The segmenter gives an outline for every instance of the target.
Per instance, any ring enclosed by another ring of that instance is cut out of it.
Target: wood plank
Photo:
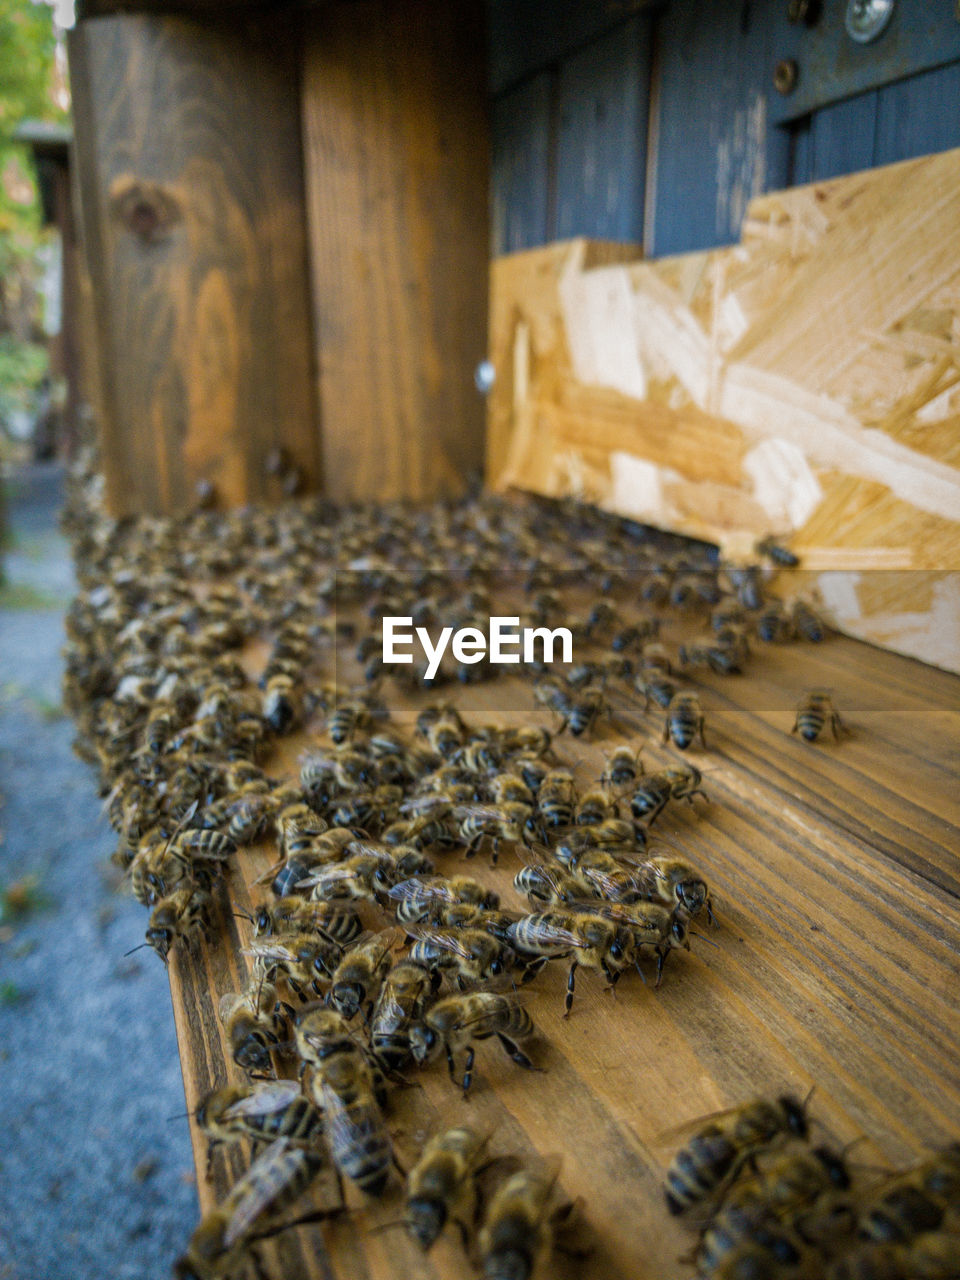
[[[603,240],[642,241],[649,77],[649,22],[638,17],[565,60],[559,68],[557,94],[556,222],[547,239],[566,239],[580,235]]]
[[[758,1091],[817,1088],[814,1111],[838,1143],[866,1134],[862,1159],[907,1161],[960,1127],[960,1071],[955,1052],[960,1020],[954,994],[960,963],[960,884],[956,856],[960,815],[945,754],[960,740],[960,679],[838,636],[822,644],[759,647],[744,677],[697,679],[707,718],[707,748],[686,754],[703,771],[708,800],[668,811],[654,829],[655,852],[678,852],[703,869],[716,892],[719,926],[689,955],[672,960],[659,992],[626,978],[612,1000],[590,973],[581,973],[572,1018],[562,1019],[563,966],[553,967],[529,988],[528,1005],[540,1031],[532,1052],[545,1071],[535,1085],[482,1045],[466,1119],[491,1133],[494,1153],[562,1151],[564,1188],[585,1198],[586,1223],[597,1245],[587,1258],[556,1258],[555,1273],[563,1279],[607,1280],[627,1274],[650,1280],[689,1273],[677,1261],[690,1239],[663,1211],[659,1185],[670,1151],[663,1129]],[[214,1011],[218,993],[243,986],[248,924],[232,915],[263,893],[249,887],[276,854],[266,845],[239,854],[218,919],[219,941],[214,947],[175,951],[171,971],[189,1106],[209,1088],[240,1077],[226,1053]],[[284,1240],[269,1273],[381,1279],[401,1274],[440,1280],[462,1275],[464,1260],[453,1235],[423,1258],[400,1232],[367,1233],[397,1217],[397,1201],[362,1205],[352,1194],[349,1223],[299,1230]],[[388,1120],[403,1162],[413,1159],[425,1132],[466,1117],[442,1067],[418,1074],[415,1088],[396,1091]],[[644,715],[635,699],[617,697],[617,727],[604,726],[593,741],[557,742],[584,786],[601,772],[605,756],[619,740],[642,745],[648,770],[676,759],[660,744],[661,712]],[[856,738],[810,745],[788,733],[797,687],[833,684],[838,704],[856,725]],[[516,679],[502,679],[455,696],[472,722],[550,721],[531,709],[529,688]],[[500,892],[506,905],[521,907],[511,883],[516,862],[506,855],[495,869],[482,856],[465,865],[455,855],[444,860],[444,871],[466,870]],[[215,1157],[212,1181],[199,1180],[201,1204],[212,1205],[242,1168],[235,1153]],[[276,777],[292,772],[311,732],[287,737],[269,767]],[[390,697],[393,720],[408,729],[423,697]],[[672,648],[696,625],[663,613],[664,635]],[[942,732],[930,737],[921,712],[934,698]],[[349,678],[353,660],[343,651],[339,675]],[[197,1139],[198,1170],[206,1155]]]
[[[749,200],[764,191],[786,185],[789,143],[786,131],[768,127],[769,98],[773,96],[772,69],[777,60],[776,39],[781,10],[778,5],[716,5],[705,8],[695,0],[673,0],[658,16],[658,41],[661,55],[655,221],[650,252],[662,256],[736,241]]]
[[[304,99],[305,158],[325,484],[335,498],[429,498],[456,493],[482,466],[484,409],[472,378],[485,347],[488,246],[488,128],[482,52],[483,10],[480,2],[445,8],[428,0],[371,2],[330,4],[316,14],[306,34]]]
[[[549,184],[554,162],[551,128],[554,77],[546,71],[496,99],[492,105],[492,150],[491,195],[492,244],[494,254],[510,253],[544,243],[549,239],[550,199]]]
[[[960,150],[757,198],[749,206],[740,247],[655,261],[590,267],[583,243],[546,246],[537,264],[523,255],[498,259],[492,270],[491,357],[498,377],[489,401],[488,477],[495,488],[519,487],[554,496],[572,493],[639,520],[714,542],[734,561],[750,555],[755,541],[773,531],[788,541],[807,567],[803,590],[815,590],[838,627],[851,634],[954,670],[960,668],[960,463],[957,428],[960,412],[960,273]],[[786,577],[777,590],[796,589]]]
[[[280,496],[279,484],[264,468],[270,451],[282,445],[306,489],[317,488],[319,455],[313,394],[294,30],[262,42],[259,29],[237,21],[212,26],[176,18],[126,17],[81,24],[70,35],[77,145],[88,256],[97,308],[104,388],[101,431],[108,501],[113,513],[177,511],[195,504],[197,483],[211,483],[222,505]]]

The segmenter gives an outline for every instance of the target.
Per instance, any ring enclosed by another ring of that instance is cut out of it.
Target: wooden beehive
[[[708,714],[708,749],[698,755],[710,803],[679,812],[666,830],[716,887],[720,924],[657,992],[626,981],[613,996],[582,975],[573,1016],[563,1020],[560,971],[530,991],[543,1075],[530,1078],[485,1045],[472,1101],[460,1101],[441,1069],[399,1091],[389,1123],[405,1164],[439,1123],[468,1117],[492,1133],[492,1150],[563,1154],[563,1189],[584,1199],[592,1252],[555,1261],[558,1273],[592,1278],[673,1276],[690,1238],[663,1212],[667,1127],[753,1094],[816,1089],[814,1112],[839,1142],[866,1135],[868,1159],[904,1162],[960,1128],[956,773],[960,735],[958,556],[958,273],[960,120],[927,109],[955,89],[960,56],[952,27],[922,43],[922,5],[904,1],[888,42],[850,68],[834,15],[809,36],[786,26],[785,5],[495,3],[488,100],[479,6],[368,0],[286,7],[183,2],[179,16],[94,0],[72,42],[87,308],[99,358],[86,381],[98,411],[109,502],[114,515],[185,511],[208,483],[223,506],[281,498],[285,480],[338,499],[451,498],[485,465],[490,487],[580,496],[634,519],[714,542],[734,561],[773,531],[803,555],[802,574],[778,579],[781,592],[818,592],[840,627],[883,648],[837,636],[821,647],[767,649],[748,678],[697,677]],[[236,1073],[215,1013],[219,995],[244,986],[250,885],[275,858],[267,846],[240,854],[216,913],[217,944],[175,951],[170,973],[189,1105]],[[346,1222],[291,1233],[267,1250],[271,1275],[462,1276],[467,1268],[455,1235],[424,1259],[400,1231],[368,1232],[398,1212],[355,1200]],[[662,764],[659,720],[618,696],[619,727],[575,754],[581,782],[600,775],[604,753],[626,738]],[[805,686],[831,687],[855,734],[811,747],[789,734],[795,700]],[[502,723],[530,718],[529,692],[506,679],[470,694],[470,716]],[[795,114],[771,92],[773,65],[789,55],[817,72],[800,80]],[[207,1210],[246,1165],[234,1152],[197,1180]],[[487,349],[495,377],[485,432],[473,368]],[[289,773],[308,738],[287,738],[269,768]],[[477,870],[511,900],[509,865]],[[409,723],[426,696],[397,701],[396,715]],[[254,646],[243,659],[255,675],[264,654]]]

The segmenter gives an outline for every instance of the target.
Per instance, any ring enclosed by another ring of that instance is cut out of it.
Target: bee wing
[[[735,1114],[742,1108],[735,1106],[718,1110],[698,1116],[658,1132],[655,1140],[657,1145],[664,1146],[692,1136],[708,1126],[719,1122]]]
[[[406,814],[421,815],[431,813],[437,810],[450,811],[450,801],[440,793],[413,797],[400,805],[400,812]]]
[[[475,817],[480,818],[497,818],[501,811],[497,806],[488,804],[474,804],[472,805],[457,805],[452,808],[453,816],[459,820]]]
[[[240,1099],[225,1110],[223,1119],[271,1114],[285,1109],[296,1098],[300,1095],[300,1086],[297,1081],[284,1079],[262,1083],[247,1096]]]
[[[406,930],[407,935],[426,941],[464,959],[471,960],[475,958],[472,954],[460,941],[455,934],[428,929],[410,925]]]
[[[228,992],[223,995],[219,1001],[218,1010],[220,1019],[223,1023],[230,1017],[239,1004],[244,998],[242,994],[234,992]]]
[[[552,923],[548,925],[542,924],[538,929],[538,936],[540,941],[548,945],[569,948],[585,948],[590,946],[581,935],[560,925]],[[568,906],[572,904],[564,904]]]
[[[250,946],[242,950],[241,954],[272,961],[293,961],[295,957],[291,950],[278,939],[264,938],[266,939],[253,939]]]
[[[306,1152],[295,1150],[288,1152],[289,1140],[283,1137],[273,1142],[261,1156],[252,1163],[247,1173],[228,1195],[227,1202],[233,1210],[223,1236],[225,1248],[229,1248],[248,1234],[255,1221],[267,1210],[283,1188],[298,1172],[298,1161],[291,1160],[289,1169],[281,1173],[280,1158],[286,1155],[300,1156],[302,1161],[307,1159]]]

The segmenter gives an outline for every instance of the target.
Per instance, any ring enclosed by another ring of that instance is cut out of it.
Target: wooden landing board
[[[907,1163],[934,1144],[960,1136],[960,857],[960,796],[960,678],[838,636],[820,646],[762,647],[746,676],[701,680],[707,748],[687,755],[702,771],[709,799],[666,812],[653,831],[700,868],[715,889],[718,927],[697,924],[692,953],[671,957],[659,992],[630,972],[611,996],[594,973],[579,971],[572,1016],[562,1019],[566,967],[557,961],[527,989],[529,1009],[540,1031],[530,1053],[545,1074],[522,1072],[488,1041],[479,1046],[473,1093],[463,1102],[441,1063],[411,1075],[412,1088],[396,1090],[388,1122],[405,1166],[439,1125],[465,1121],[491,1131],[493,1153],[561,1153],[563,1189],[582,1198],[592,1251],[585,1259],[557,1256],[552,1272],[563,1280],[662,1280],[691,1274],[678,1260],[691,1238],[665,1210],[660,1183],[675,1144],[662,1140],[664,1129],[755,1095],[816,1089],[811,1111],[840,1144],[863,1135],[862,1161]],[[225,1051],[215,1010],[220,994],[245,984],[247,923],[230,913],[250,906],[249,884],[273,859],[268,849],[241,854],[222,909],[223,944],[191,954],[173,951],[171,981],[189,1107],[211,1087],[242,1079]],[[367,1231],[398,1218],[398,1189],[382,1202],[360,1206],[336,1227],[297,1229],[266,1251],[270,1276],[376,1280],[409,1277],[449,1280],[471,1274],[454,1233],[424,1258],[401,1230]],[[604,753],[623,737],[641,746],[648,771],[672,757],[660,744],[662,713],[641,714],[635,702],[615,698],[618,731],[605,726],[592,743],[559,743],[559,754],[582,760],[577,777],[584,785],[602,772]],[[854,736],[808,745],[790,734],[796,695],[812,685],[828,685]],[[470,722],[520,723],[531,719],[529,688],[511,679],[462,693],[458,704]],[[511,885],[519,858],[506,848],[496,870],[482,853],[464,866],[459,854],[439,859],[443,872],[465,870],[499,889],[507,906],[522,907]],[[247,1165],[245,1153],[217,1154],[210,1182],[204,1179],[205,1140],[194,1130],[200,1201],[208,1209]],[[309,738],[304,734],[286,740],[273,769],[291,768]],[[668,643],[680,638],[672,622],[664,622]]]
[[[960,151],[953,151],[757,198],[749,204],[739,246],[647,262],[631,261],[627,245],[618,264],[597,262],[592,243],[578,240],[499,258],[492,267],[491,356],[498,376],[489,403],[487,466],[489,482],[557,496],[571,493],[649,523],[716,542],[730,556],[750,555],[755,539],[776,532],[802,556],[838,626],[853,635],[956,671],[960,668],[960,319]]]

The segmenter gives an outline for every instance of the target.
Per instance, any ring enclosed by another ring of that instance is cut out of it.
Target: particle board
[[[577,239],[494,260],[491,281],[491,357],[498,375],[488,408],[487,475],[494,488],[514,486],[551,495],[572,493],[643,521],[715,542],[732,558],[748,554],[755,540],[773,531],[803,558],[806,588],[817,590],[838,626],[854,635],[957,671],[960,667],[960,271],[960,150],[755,198],[747,209],[739,246],[647,262],[625,245],[619,262],[596,263],[593,242]]]
[[[584,1199],[582,1231],[592,1250],[584,1256],[557,1255],[551,1272],[565,1280],[683,1277],[691,1270],[678,1262],[692,1238],[665,1210],[659,1185],[675,1144],[668,1128],[760,1092],[816,1090],[811,1110],[839,1143],[866,1136],[858,1157],[868,1163],[905,1162],[960,1131],[960,1015],[954,993],[960,968],[960,809],[954,787],[960,739],[960,678],[850,639],[835,635],[822,645],[763,646],[744,677],[705,676],[697,682],[706,717],[706,747],[686,754],[702,771],[708,798],[669,810],[652,829],[657,852],[680,852],[701,869],[715,891],[718,925],[698,927],[691,953],[671,958],[659,991],[627,974],[612,995],[591,972],[580,971],[571,1018],[561,1017],[566,971],[558,962],[527,988],[527,1005],[540,1031],[529,1052],[543,1072],[531,1078],[487,1042],[479,1047],[473,1092],[464,1103],[440,1064],[410,1075],[408,1088],[396,1089],[388,1123],[405,1166],[439,1124],[467,1121],[490,1131],[493,1153],[561,1154],[564,1192]],[[247,922],[231,913],[251,906],[250,883],[270,864],[272,851],[259,846],[241,853],[219,909],[220,944],[172,952],[171,981],[189,1107],[211,1087],[240,1079],[224,1048],[215,1009],[220,994],[245,983]],[[352,1212],[343,1222],[289,1232],[265,1258],[270,1276],[452,1279],[469,1273],[454,1232],[425,1258],[396,1227],[398,1200],[363,1204],[348,1192]],[[581,784],[601,774],[605,754],[622,739],[641,745],[648,770],[672,758],[661,742],[662,712],[641,713],[636,699],[614,698],[614,716],[590,743],[558,741],[558,754],[577,761]],[[853,736],[807,744],[790,735],[794,701],[804,686],[828,684]],[[533,718],[529,688],[512,678],[458,694],[458,704],[471,722],[521,723]],[[510,884],[520,857],[504,848],[496,869],[482,853],[466,864],[457,853],[440,859],[442,871],[468,871],[501,892],[505,906],[522,906]],[[194,1130],[200,1201],[208,1209],[245,1166],[237,1152],[215,1156],[211,1181],[203,1177],[206,1144]],[[285,738],[270,770],[289,771],[313,734]],[[427,694],[390,705],[396,721],[409,725]],[[668,643],[679,638],[666,621]]]

